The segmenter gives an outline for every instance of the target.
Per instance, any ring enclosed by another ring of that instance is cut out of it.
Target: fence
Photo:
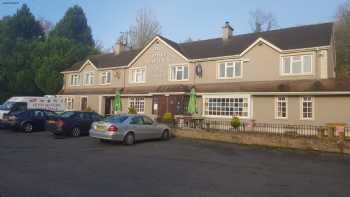
[[[252,123],[244,122],[237,128],[233,128],[230,121],[226,120],[221,120],[204,119],[200,120],[192,121],[180,120],[176,121],[176,128],[195,128],[204,129],[210,131],[240,132],[241,133],[253,133],[266,134],[277,135],[300,136],[310,137],[315,136],[328,136],[332,137],[341,135],[340,133],[336,132],[334,128],[326,127],[328,126],[306,125],[293,125],[289,124],[267,123]],[[350,138],[350,127],[345,127],[344,133],[345,137]]]

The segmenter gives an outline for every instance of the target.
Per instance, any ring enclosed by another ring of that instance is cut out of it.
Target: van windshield
[[[12,110],[10,109],[14,106],[15,102],[10,102],[8,101],[6,102],[2,105],[0,105],[0,110]]]

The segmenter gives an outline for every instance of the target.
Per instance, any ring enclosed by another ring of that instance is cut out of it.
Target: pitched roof
[[[193,86],[197,92],[202,93],[227,92],[253,92],[268,93],[272,92],[276,93],[305,92],[339,92],[350,91],[350,80],[330,79],[325,79],[323,80],[304,80],[272,81],[248,82],[237,82],[223,83],[207,84],[185,85],[171,85],[151,86],[147,86],[127,87],[123,89],[123,94],[144,94],[151,93],[174,92],[189,92]],[[61,90],[58,94],[65,95],[73,95],[96,94],[114,94],[116,90],[122,88],[84,88],[80,89],[65,89]]]
[[[227,40],[220,38],[211,39],[185,43],[177,43],[161,36],[158,36],[169,45],[187,58],[190,59],[197,59],[217,57],[235,55],[239,55],[257,40],[261,38],[269,42],[282,50],[286,50],[306,48],[325,46],[329,46],[331,41],[333,25],[333,23],[324,23],[322,24],[318,24],[293,27],[269,31],[264,32],[235,35]],[[112,53],[93,56],[87,58],[98,68],[102,68],[124,66],[128,64],[142,50],[133,50],[124,52],[118,55]],[[84,61],[78,62],[65,71],[71,71],[78,70],[86,60]]]

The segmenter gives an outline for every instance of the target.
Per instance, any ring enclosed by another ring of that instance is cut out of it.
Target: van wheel
[[[79,128],[78,127],[74,127],[76,128],[73,128],[71,133],[73,137],[79,137],[81,134],[81,132]]]
[[[135,144],[135,138],[133,134],[132,133],[128,133],[125,137],[124,139],[124,143],[127,145],[131,145]]]
[[[162,139],[165,140],[169,140],[170,138],[170,132],[168,130],[164,130],[162,134]]]
[[[25,123],[23,126],[23,131],[26,133],[31,133],[33,130],[33,125],[32,124],[28,122],[29,123]]]

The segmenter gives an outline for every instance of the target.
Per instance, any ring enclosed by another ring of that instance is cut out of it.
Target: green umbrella
[[[197,113],[196,97],[196,93],[194,88],[191,89],[190,98],[187,111],[192,114]]]
[[[121,94],[120,90],[119,89],[116,93],[114,101],[114,108],[115,112],[121,112],[122,110]]]

